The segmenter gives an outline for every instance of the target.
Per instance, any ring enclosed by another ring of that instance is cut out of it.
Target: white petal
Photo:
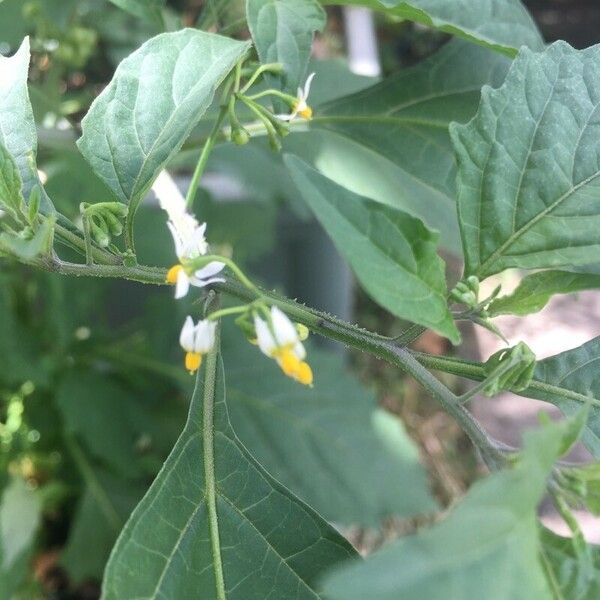
[[[175,246],[176,254],[180,259],[183,255],[184,251],[183,243],[178,231],[172,222],[168,220],[167,225],[173,238]]]
[[[180,269],[178,273],[177,278],[175,293],[175,298],[178,299],[182,298],[186,296],[189,290],[190,284],[190,279],[183,269]]]
[[[208,353],[214,345],[215,339],[216,322],[212,322],[207,320],[201,320],[196,326],[196,330],[194,344],[194,351],[203,354]]]
[[[205,279],[213,276],[219,273],[224,269],[225,265],[223,262],[217,261],[212,261],[194,273],[195,277],[201,279]]]
[[[162,170],[151,187],[159,201],[160,207],[168,213],[170,219],[172,219],[186,210],[186,202],[179,188],[173,179],[166,170]]]
[[[303,344],[300,341],[295,344],[293,351],[297,358],[302,361],[306,358],[306,351]]]
[[[277,345],[267,323],[261,318],[255,315],[254,320],[258,346],[263,353],[271,358],[273,351],[277,349]]]
[[[272,324],[278,347],[290,345],[294,346],[299,342],[298,333],[295,326],[285,314],[278,307],[274,306],[271,309]]]
[[[305,100],[308,98],[310,91],[313,79],[314,79],[316,72],[312,72],[308,77],[305,83],[303,94],[303,96]]]
[[[183,349],[187,352],[193,352],[194,346],[195,329],[193,321],[191,317],[187,316],[181,331],[180,336],[180,344]]]

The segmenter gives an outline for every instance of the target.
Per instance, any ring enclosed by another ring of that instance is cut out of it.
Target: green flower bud
[[[241,127],[236,127],[232,129],[231,135],[231,139],[236,145],[241,146],[246,144],[250,141],[250,136],[246,129],[240,126]]]
[[[495,377],[487,384],[483,391],[487,396],[493,396],[502,391],[509,390],[517,392],[522,391],[530,385],[534,373],[536,362],[536,357],[528,346],[525,343],[521,342],[514,347],[501,350],[490,357],[485,364],[484,370],[487,377],[492,377],[494,373],[503,365],[510,363],[506,370]]]

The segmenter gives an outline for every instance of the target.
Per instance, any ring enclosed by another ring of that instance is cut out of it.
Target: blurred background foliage
[[[0,599],[18,597],[97,598],[103,568],[120,528],[159,470],[184,423],[191,382],[180,366],[177,333],[185,313],[199,311],[199,306],[175,304],[169,292],[121,282],[71,279],[33,271],[4,259],[0,262]],[[0,3],[0,54],[12,54],[27,34],[32,40],[31,95],[40,135],[39,164],[48,177],[47,190],[60,211],[76,219],[79,203],[111,200],[110,192],[94,175],[74,146],[79,120],[123,58],[154,34],[188,25],[246,38],[243,1],[170,0],[163,21],[139,19],[106,0],[5,0]],[[332,283],[331,298],[309,289],[322,257],[310,255],[313,240],[321,252],[334,252],[309,222],[306,209],[293,194],[278,159],[260,139],[243,149],[219,147],[212,158],[207,183],[198,200],[199,214],[210,223],[210,242],[221,251],[232,255],[267,283],[351,318],[368,328],[392,335],[402,327],[358,291],[344,301]],[[338,355],[322,349],[318,368],[322,376],[314,396],[298,394],[296,388],[267,372],[243,390],[267,405],[270,385],[261,389],[259,379],[278,382],[270,393],[288,397],[308,415],[315,401],[330,402],[334,416],[358,439],[364,423],[347,421],[343,404],[369,407],[359,418],[368,419],[376,402],[401,418],[421,451],[438,502],[445,506],[462,494],[478,473],[476,460],[457,426],[394,369],[369,357]],[[315,43],[316,104],[370,85],[372,80],[351,74],[344,62],[343,25],[339,9],[329,8],[328,27]],[[531,8],[549,40],[562,37],[581,47],[595,39],[600,12],[593,2],[531,0]],[[391,73],[430,54],[445,41],[444,35],[379,16],[377,26],[384,73]],[[263,421],[249,414],[248,404],[232,400],[232,413],[238,432],[272,473],[288,483],[282,456]],[[137,220],[140,262],[168,266],[173,253],[162,213],[151,203],[146,203]],[[367,550],[415,526],[414,519],[393,519],[369,530],[350,526],[357,506],[349,505],[343,514],[347,533],[360,548]],[[254,370],[271,368],[225,335],[225,360]],[[329,518],[340,518],[307,482],[301,480],[297,489]],[[433,334],[418,341],[428,352],[446,352],[445,342]],[[191,143],[176,162],[183,171],[198,154]],[[362,388],[340,375],[349,364],[363,383]],[[249,377],[233,370],[231,386]],[[377,498],[363,497],[355,503],[376,504]],[[298,438],[295,450],[309,453]],[[383,457],[376,473],[389,467]],[[405,433],[398,420],[397,440]]]

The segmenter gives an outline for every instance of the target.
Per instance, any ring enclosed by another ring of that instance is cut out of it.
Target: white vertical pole
[[[372,12],[364,7],[351,6],[343,9],[348,58],[350,69],[357,74],[368,76],[379,76],[381,72],[375,27]]]

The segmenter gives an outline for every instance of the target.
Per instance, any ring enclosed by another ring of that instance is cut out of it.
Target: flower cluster
[[[313,382],[313,371],[305,360],[306,352],[303,343],[308,334],[308,330],[293,322],[278,308],[267,304],[260,293],[233,262],[226,262],[246,286],[254,290],[259,297],[253,302],[244,306],[213,312],[206,318],[195,323],[190,315],[186,318],[180,334],[180,344],[185,353],[185,367],[192,374],[199,370],[204,355],[211,351],[215,343],[216,331],[216,319],[233,311],[241,314],[237,321],[248,336],[266,356],[275,360],[285,375],[302,384],[311,386]],[[186,203],[175,183],[167,173],[163,171],[157,179],[154,188],[161,207],[168,215],[167,225],[173,238],[178,262],[167,271],[166,282],[175,286],[175,297],[179,299],[187,295],[191,286],[202,287],[214,282],[224,281],[219,275],[226,265],[222,260],[210,260],[206,238],[206,223],[201,224],[187,209]],[[305,118],[311,118],[306,101],[312,77],[307,80],[304,90],[298,91],[298,102],[294,106],[294,113],[288,117],[293,119],[297,114]]]

